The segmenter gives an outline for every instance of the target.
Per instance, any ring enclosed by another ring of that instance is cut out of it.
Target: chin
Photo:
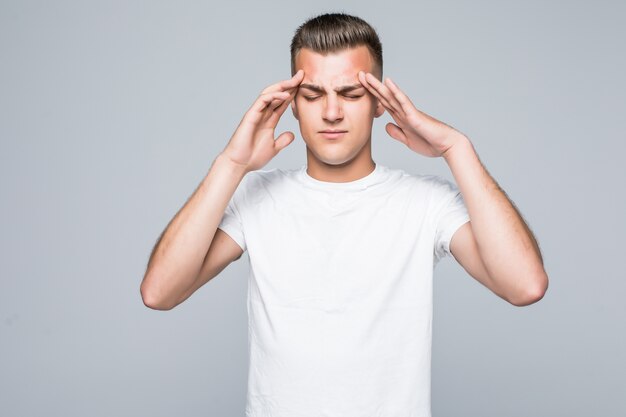
[[[313,156],[316,159],[324,164],[336,166],[347,164],[356,158],[366,145],[366,143],[361,144],[358,148],[348,146],[349,143],[340,144],[340,143],[317,142],[314,138],[314,140],[305,139],[305,144],[309,151]],[[312,143],[316,146],[311,146]]]
[[[332,154],[320,155],[314,152],[314,156],[321,162],[328,165],[336,166],[345,165],[351,162],[357,155],[336,154]]]

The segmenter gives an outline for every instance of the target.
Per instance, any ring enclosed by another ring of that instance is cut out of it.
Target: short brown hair
[[[382,51],[382,45],[374,28],[361,18],[341,13],[327,13],[309,19],[296,30],[291,43],[291,73],[295,76],[295,62],[297,54],[303,47],[318,53],[326,54],[363,45],[367,47],[373,59],[380,76],[382,77],[383,62]]]

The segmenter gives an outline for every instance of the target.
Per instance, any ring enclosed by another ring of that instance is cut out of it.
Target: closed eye
[[[363,93],[362,95],[347,95],[347,94],[343,96],[350,99],[357,99],[363,97]],[[320,97],[321,96],[302,96],[308,101],[312,101]]]

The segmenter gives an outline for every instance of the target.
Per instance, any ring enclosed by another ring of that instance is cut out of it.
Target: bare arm
[[[218,273],[233,259],[236,252],[230,238],[214,239],[228,203],[246,173],[261,168],[294,140],[293,132],[285,132],[274,139],[275,126],[295,95],[304,75],[302,70],[290,79],[271,85],[264,90],[246,113],[226,147],[215,160],[206,176],[182,208],[169,223],[153,249],[140,289],[144,304],[152,309],[169,310],[182,302],[204,283]]]
[[[190,198],[167,226],[153,249],[141,287],[141,293],[145,304],[150,308],[167,310],[173,308],[186,290],[192,286],[200,271],[204,259],[229,201],[246,172],[245,167],[236,164],[220,153],[213,163],[208,173]]]
[[[450,243],[450,250],[459,263],[474,277],[502,298],[518,306],[534,303],[543,297],[548,287],[548,277],[544,269],[542,256],[534,236],[512,203],[482,165],[468,138],[452,127],[419,110],[389,77],[382,83],[371,74],[359,73],[359,80],[383,105],[397,124],[388,123],[386,129],[390,136],[419,154],[430,157],[443,157],[449,165],[466,203],[471,221],[460,228],[454,235]]]
[[[461,134],[457,143],[446,151],[443,156],[453,173],[467,207],[471,221],[455,234],[450,243],[451,252],[464,268],[474,263],[482,263],[484,273],[482,277],[473,276],[502,298],[517,306],[525,306],[536,302],[544,296],[548,286],[548,277],[544,269],[542,256],[537,242],[532,232],[506,194],[482,165],[469,139]]]

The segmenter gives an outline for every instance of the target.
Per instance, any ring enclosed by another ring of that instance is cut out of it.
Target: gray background
[[[624,2],[536,1],[317,2],[299,5],[292,1],[265,3],[154,2],[4,1],[0,3],[0,115],[2,203],[0,207],[0,416],[244,416],[247,371],[246,278],[248,263],[245,255],[172,312],[151,311],[142,304],[139,287],[151,249],[161,231],[197,186],[256,96],[265,86],[289,77],[289,42],[296,27],[309,17],[325,11],[343,11],[361,16],[377,28],[384,46],[385,74],[393,78],[420,109],[470,136],[485,166],[517,205],[539,239],[551,283],[547,295],[535,305],[514,308],[470,277],[451,257],[436,268],[433,356],[433,415],[438,416],[626,416],[626,368],[624,240],[626,203],[624,198],[625,28]],[[423,158],[387,136],[383,125],[392,119],[386,114],[374,123],[373,154],[376,162],[415,173],[434,173],[453,179],[444,160]],[[264,168],[292,168],[305,164],[305,149],[293,116],[287,111],[276,131],[294,130],[297,139]]]

